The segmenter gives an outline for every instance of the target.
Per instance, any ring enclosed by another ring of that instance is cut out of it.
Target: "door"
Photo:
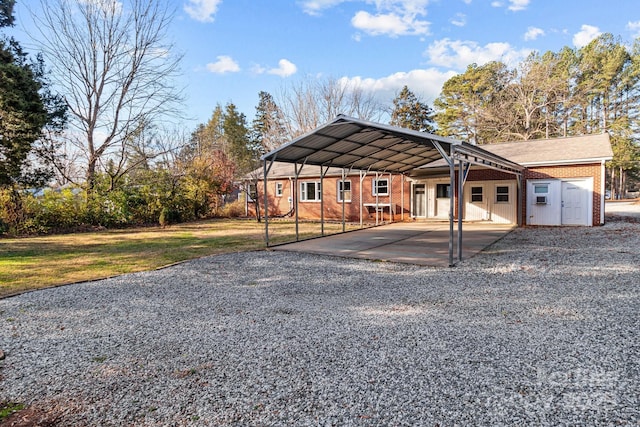
[[[450,210],[450,205],[451,189],[449,183],[436,183],[436,197],[435,210],[434,214],[436,218],[448,218]]]
[[[580,182],[562,182],[562,225],[588,225],[588,202],[589,190],[584,187],[584,183]]]
[[[464,219],[468,221],[472,221],[489,220],[488,203],[488,195],[486,192],[486,185],[474,182],[469,184],[466,190],[467,191],[466,198],[467,202],[465,208]]]
[[[414,184],[413,189],[413,217],[424,218],[426,217],[426,184]]]

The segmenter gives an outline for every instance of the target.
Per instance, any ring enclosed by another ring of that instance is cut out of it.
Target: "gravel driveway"
[[[282,252],[254,252],[208,257],[156,271],[29,293],[0,301],[0,347],[7,353],[0,365],[0,399],[26,403],[30,407],[11,421],[40,419],[54,425],[138,426],[199,425],[488,425],[640,425],[640,254],[640,223],[618,221],[594,228],[519,228],[479,255],[453,268],[434,268]]]

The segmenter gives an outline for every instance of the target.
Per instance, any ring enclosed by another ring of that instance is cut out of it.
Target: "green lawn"
[[[246,220],[213,220],[176,225],[165,228],[158,227],[68,234],[23,238],[0,238],[0,298],[24,291],[71,283],[108,277],[120,274],[154,269],[180,261],[210,255],[231,252],[265,249],[264,224]],[[295,225],[290,222],[270,222],[270,243],[275,244],[295,240]],[[320,225],[313,223],[299,223],[300,238],[320,236]],[[325,224],[325,234],[341,232],[342,224]]]

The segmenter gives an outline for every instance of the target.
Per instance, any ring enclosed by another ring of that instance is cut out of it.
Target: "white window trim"
[[[495,203],[503,204],[507,204],[511,202],[511,187],[508,185],[496,185],[496,190],[495,197],[496,195]],[[498,187],[503,187],[507,188],[507,192],[505,193],[498,193]],[[502,201],[498,200],[498,196],[503,196],[506,195],[507,197],[507,201]]]
[[[282,197],[283,193],[283,183],[281,182],[276,182],[275,185],[275,196],[278,197]]]
[[[320,181],[305,181],[300,183],[300,202],[308,202],[313,203],[321,201],[322,194]],[[315,193],[316,199],[308,199],[308,184],[315,184],[315,189],[316,195]],[[304,186],[304,191],[303,189]]]
[[[472,186],[470,189],[470,199],[471,203],[484,203],[484,187],[482,186]],[[475,194],[476,196],[479,194],[482,198],[483,199],[474,201],[473,198]],[[474,188],[480,188],[482,192],[474,194],[473,191]]]
[[[349,193],[349,198],[344,200],[345,203],[350,203],[352,199],[351,200],[352,190],[352,185],[351,180],[347,180],[341,181],[343,180],[338,180],[337,183],[337,202],[341,203],[343,202],[342,197],[343,191],[345,190],[341,191],[341,183],[346,182],[344,183],[349,183],[349,188],[350,186]]]
[[[377,181],[374,177],[372,180],[372,195],[374,196],[378,195],[379,196],[388,196],[389,194],[389,179],[387,178],[381,178],[377,179]],[[377,193],[378,185],[376,184],[383,181],[386,181],[387,185],[386,184],[387,191],[384,193]]]

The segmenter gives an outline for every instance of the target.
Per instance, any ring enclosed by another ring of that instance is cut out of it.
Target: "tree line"
[[[610,34],[602,35],[581,49],[562,48],[559,52],[533,53],[514,68],[500,62],[469,65],[465,72],[450,78],[431,107],[406,86],[389,102],[380,101],[375,93],[340,78],[302,79],[274,95],[261,91],[251,122],[232,102],[215,105],[210,119],[192,131],[166,124],[179,123],[184,109],[180,88],[175,85],[181,59],[166,33],[173,16],[167,2],[132,0],[124,4],[110,0],[50,0],[37,19],[41,30],[39,47],[49,62],[45,65],[42,54],[31,58],[14,39],[5,36],[0,42],[0,232],[37,233],[69,228],[176,222],[218,216],[241,216],[245,211],[238,183],[259,167],[260,156],[342,114],[464,140],[476,144],[610,132],[616,158],[607,166],[612,193],[621,194],[637,182],[639,169],[638,126],[640,62],[640,41],[629,47]],[[0,27],[12,26],[14,0],[0,0]]]

